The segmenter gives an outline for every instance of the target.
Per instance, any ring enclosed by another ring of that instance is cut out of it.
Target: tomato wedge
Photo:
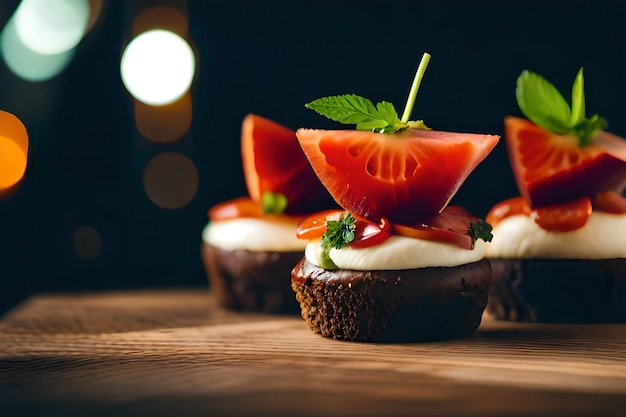
[[[383,218],[395,223],[411,224],[428,219],[437,214],[450,201],[467,177],[497,144],[500,136],[413,129],[409,129],[395,134],[383,134],[366,131],[340,130],[297,129],[296,134],[305,154],[321,181],[333,197],[345,210],[376,222]]]
[[[336,207],[334,200],[320,182],[304,154],[299,144],[294,131],[278,123],[254,114],[249,114],[243,119],[241,134],[241,153],[245,180],[248,193],[253,200],[260,202],[265,192],[280,193],[286,197],[288,202],[285,212],[289,214],[308,213],[331,207]]]
[[[502,220],[507,217],[519,214],[525,215],[531,218],[542,228],[546,230],[553,231],[564,232],[576,230],[583,227],[587,222],[592,210],[591,201],[586,197],[579,198],[565,203],[544,206],[532,209],[523,197],[518,197],[506,200],[496,205],[492,208],[487,216],[487,221],[494,226]]]
[[[520,192],[530,203],[531,208],[563,203],[582,197],[592,197],[598,192],[617,189],[626,182],[626,141],[604,132],[600,132],[589,145],[580,148],[577,137],[552,133],[524,119],[510,116],[505,118],[505,130],[507,150],[512,169]]]
[[[474,246],[474,241],[471,235],[469,234],[470,224],[478,221],[479,219],[471,214],[460,206],[448,206],[440,213],[426,222],[417,224],[410,226],[395,224],[391,225],[394,233],[403,236],[426,240],[453,244],[464,249],[472,249]]]
[[[390,237],[391,233],[390,225],[388,221],[384,219],[377,223],[368,220],[359,216],[353,215],[356,219],[355,225],[356,227],[354,240],[347,245],[353,248],[364,248],[376,245],[382,243]],[[310,240],[321,239],[326,231],[328,221],[333,220],[338,221],[345,211],[341,210],[326,210],[307,217],[299,224],[296,230],[296,236],[301,239]]]

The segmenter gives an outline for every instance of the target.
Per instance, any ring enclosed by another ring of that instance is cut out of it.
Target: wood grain
[[[54,294],[35,296],[6,315],[0,323],[0,405],[10,416],[33,415],[176,415],[275,416],[416,415],[461,416],[550,415],[567,416],[626,415],[626,325],[567,325],[504,323],[485,319],[475,336],[466,339],[422,344],[373,344],[335,341],[313,334],[300,317],[227,312],[217,307],[211,295],[203,289],[191,289],[66,295]]]

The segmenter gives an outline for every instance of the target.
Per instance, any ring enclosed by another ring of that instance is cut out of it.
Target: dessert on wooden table
[[[313,169],[341,208],[315,213],[298,225],[298,237],[308,241],[304,255],[292,271],[292,285],[302,310],[302,315],[313,331],[327,337],[344,340],[382,342],[421,341],[462,337],[472,335],[479,325],[486,304],[490,278],[490,264],[484,259],[485,241],[490,239],[490,226],[461,207],[448,204],[469,174],[490,152],[499,140],[499,136],[430,130],[422,121],[409,121],[414,99],[430,55],[425,54],[416,75],[404,114],[400,119],[391,103],[382,102],[375,105],[367,99],[354,95],[324,97],[307,104],[308,108],[339,122],[356,125],[356,130],[297,129],[296,135]]]
[[[581,68],[574,81],[571,106],[551,83],[536,73],[525,71],[518,77],[516,93],[518,104],[525,117],[505,117],[505,138],[510,163],[521,195],[495,204],[487,216],[487,221],[494,226],[494,238],[487,251],[493,270],[492,285],[487,312],[497,319],[538,322],[626,322],[626,200],[622,195],[626,182],[626,140],[604,131],[608,123],[597,114],[587,119],[583,83],[583,72]]]
[[[301,150],[294,131],[273,121],[257,115],[250,114],[243,120],[241,142],[242,160],[248,195],[217,204],[208,210],[209,221],[203,231],[202,257],[212,290],[222,306],[235,310],[244,310],[277,313],[298,313],[299,307],[290,286],[290,271],[302,256],[306,244],[294,236],[298,224],[307,213],[332,206],[334,202],[317,178]]]

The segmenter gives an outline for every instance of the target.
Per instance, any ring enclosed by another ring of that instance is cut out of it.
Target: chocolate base
[[[379,270],[375,271],[327,270],[314,265],[303,258],[292,271],[292,287],[300,304],[302,316],[314,332],[330,338],[345,340],[371,342],[407,342],[430,341],[471,336],[478,328],[487,301],[490,278],[490,263],[486,260],[456,267],[438,267],[407,270]]]
[[[202,243],[201,253],[211,290],[215,295],[220,305],[228,309],[284,314],[299,314],[300,307],[290,287],[290,272],[295,264],[301,259],[303,252],[276,252],[237,250],[225,250],[208,244]]]
[[[491,259],[492,269],[492,282],[486,313],[496,319],[523,322],[580,323],[605,323],[626,322],[626,259],[605,259],[597,260],[575,259],[517,260],[503,259]]]

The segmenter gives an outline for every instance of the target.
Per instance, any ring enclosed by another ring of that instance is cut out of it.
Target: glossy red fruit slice
[[[346,210],[376,222],[384,217],[397,224],[413,224],[436,215],[450,200],[470,173],[488,154],[498,142],[499,136],[410,129],[391,135],[353,130],[327,130],[299,129],[296,133],[303,150],[321,181],[338,203]]]
[[[505,131],[507,148],[512,169],[520,192],[528,201],[532,207],[562,203],[582,197],[592,198],[598,192],[621,188],[626,182],[626,159],[622,159],[618,156],[626,147],[626,140],[623,140],[620,149],[620,141],[603,141],[612,147],[610,154],[602,146],[593,143],[584,147],[579,147],[577,137],[553,134],[524,119],[509,116],[505,120]],[[599,139],[606,139],[606,135],[600,134]]]
[[[469,233],[471,223],[479,221],[477,217],[471,214],[463,208],[459,206],[448,206],[440,213],[433,218],[428,220],[423,223],[416,224],[411,226],[392,224],[392,231],[396,234],[403,236],[426,240],[453,244],[464,249],[472,249],[474,246],[474,241],[472,237]]]
[[[362,248],[369,247],[384,242],[391,234],[390,223],[386,220],[382,218],[379,224],[357,216],[355,224],[356,228],[354,235],[354,239],[348,245],[353,248]],[[332,220],[338,221],[345,211],[341,210],[328,210],[316,213],[304,219],[298,226],[296,230],[296,236],[301,239],[313,240],[322,238],[327,228],[327,221]]]
[[[530,207],[528,202],[522,197],[517,197],[505,200],[497,204],[491,209],[486,218],[487,222],[495,226],[504,219],[512,215],[522,214],[532,219],[542,228],[549,231],[564,232],[576,230],[583,227],[587,222],[592,211],[591,201],[587,197],[583,197],[563,203],[552,205],[548,205],[533,209]]]
[[[254,201],[261,202],[264,192],[282,193],[287,199],[288,203],[285,213],[301,213],[312,212],[325,208],[336,206],[328,192],[320,182],[304,155],[295,135],[294,131],[273,121],[250,113],[244,119],[242,124],[241,141],[242,160],[246,185],[250,196]]]
[[[253,200],[249,197],[240,197],[219,203],[209,209],[208,214],[208,218],[212,221],[218,221],[229,220],[239,218],[256,218],[273,221],[283,221],[292,222],[304,219],[304,215],[269,214],[264,214],[261,203]]]

